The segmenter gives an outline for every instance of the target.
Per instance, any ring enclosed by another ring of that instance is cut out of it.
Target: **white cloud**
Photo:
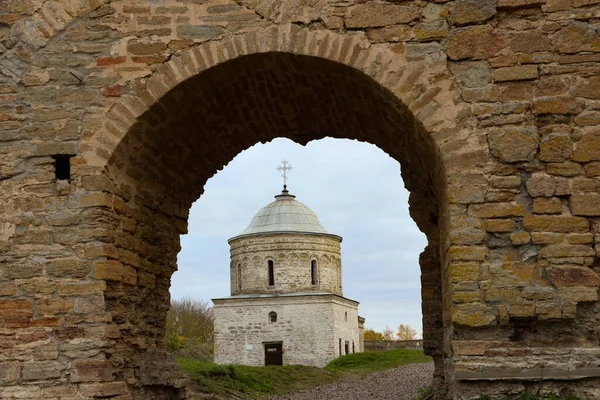
[[[267,144],[259,144],[241,153],[206,183],[204,195],[193,205],[189,220],[189,234],[182,237],[182,249],[178,258],[179,271],[172,278],[171,294],[175,298],[186,296],[205,300],[229,295],[229,250],[227,239],[240,233],[259,209],[273,200],[273,196],[281,191],[282,180],[276,168],[285,157],[293,166],[288,183],[290,192],[312,209],[330,232],[343,236],[342,257],[344,276],[344,295],[362,303],[358,312],[367,319],[367,326],[381,331],[386,325],[394,327],[401,323],[409,324],[421,332],[421,310],[418,256],[426,244],[426,240],[408,214],[408,192],[404,189],[398,162],[373,145],[350,140],[326,139],[309,143],[305,148],[286,139],[277,139]]]

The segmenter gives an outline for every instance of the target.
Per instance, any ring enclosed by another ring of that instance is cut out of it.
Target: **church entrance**
[[[272,365],[283,365],[283,357],[282,342],[275,343],[264,343],[265,351],[265,366]]]

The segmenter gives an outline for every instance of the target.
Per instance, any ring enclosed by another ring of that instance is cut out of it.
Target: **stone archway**
[[[442,397],[452,380],[452,364],[444,359],[451,357],[450,335],[443,336],[442,272],[439,199],[445,192],[444,168],[437,146],[414,113],[430,116],[429,124],[446,127],[456,122],[439,118],[457,113],[455,105],[436,101],[451,96],[452,80],[440,80],[418,96],[408,94],[420,79],[427,83],[436,68],[424,69],[424,63],[410,64],[388,49],[367,46],[359,39],[303,30],[291,25],[215,42],[192,49],[167,64],[138,88],[138,96],[126,98],[109,112],[103,129],[91,137],[89,148],[96,151],[83,157],[103,164],[114,187],[115,200],[122,202],[121,224],[117,223],[113,238],[117,251],[132,253],[136,263],[131,265],[132,256],[118,262],[111,273],[128,277],[108,276],[107,309],[116,319],[131,321],[132,313],[145,317],[137,318],[138,339],[146,342],[145,347],[162,348],[162,326],[170,276],[175,269],[179,234],[184,233],[189,206],[202,194],[204,182],[238,153],[260,141],[265,142],[277,137],[287,137],[301,144],[327,136],[350,138],[373,143],[401,162],[404,181],[411,194],[410,207],[413,217],[428,237],[429,245],[421,257],[425,348],[436,362],[436,384]],[[138,365],[148,365],[147,352],[141,352],[125,340],[122,355],[133,370]],[[409,107],[379,82],[394,77],[394,90],[405,94]],[[169,381],[152,376],[145,384],[167,386]],[[132,224],[130,229],[119,229],[125,220]],[[145,323],[144,318],[156,320],[155,324]],[[136,281],[136,287],[122,289]]]
[[[179,374],[156,374],[165,357],[159,350],[168,283],[190,202],[202,192],[201,183],[247,145],[283,135],[301,143],[330,134],[372,142],[402,162],[404,181],[411,191],[410,208],[417,223],[428,235],[430,244],[421,257],[421,265],[441,267],[423,275],[424,320],[430,340],[426,345],[436,355],[439,386],[456,385],[459,398],[481,393],[501,394],[541,385],[555,391],[568,390],[590,398],[598,398],[599,314],[600,155],[597,64],[600,39],[594,24],[600,7],[596,2],[527,0],[401,2],[249,0],[197,1],[159,0],[151,4],[129,0],[29,1],[0,4],[0,269],[0,343],[4,346],[0,363],[0,398],[182,397],[183,382]],[[204,89],[249,65],[256,66],[237,81],[264,98],[284,98],[288,101],[240,107],[242,95],[219,84],[221,98],[207,98]],[[314,92],[322,94],[316,103],[292,86],[284,95],[281,69],[288,69]],[[267,120],[236,129],[226,122],[250,116]],[[69,179],[59,179],[54,167],[70,158]],[[194,117],[192,98],[214,119]],[[196,119],[169,120],[183,110]],[[224,122],[224,103],[236,110]],[[275,80],[260,75],[270,70]],[[177,133],[177,141],[164,140]]]

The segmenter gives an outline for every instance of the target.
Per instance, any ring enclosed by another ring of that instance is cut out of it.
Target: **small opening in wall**
[[[273,312],[270,312],[269,315],[269,321],[270,323],[274,323],[277,322],[277,313]]]
[[[355,343],[356,342],[352,341],[352,353],[355,353]]]
[[[342,356],[342,340],[343,339],[339,338],[339,356]]]
[[[349,341],[345,341],[344,346],[345,353],[346,355],[349,354]]]
[[[53,155],[55,163],[55,176],[57,180],[70,180],[70,160],[72,156],[70,155],[58,154],[60,155]]]
[[[318,281],[317,275],[318,277],[317,270],[317,262],[316,260],[312,260],[311,263],[311,284],[313,285],[317,285]]]
[[[269,260],[268,263],[268,272],[269,286],[273,286],[274,284],[274,264],[272,260]]]

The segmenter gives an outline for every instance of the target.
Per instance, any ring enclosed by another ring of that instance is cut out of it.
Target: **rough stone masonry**
[[[190,205],[202,194],[204,182],[244,148],[282,136],[303,144],[329,135],[374,143],[401,163],[411,214],[430,242],[421,256],[424,350],[436,360],[434,382],[439,400],[514,393],[525,388],[569,391],[585,399],[600,398],[600,244],[600,0],[460,0],[456,1],[272,0],[3,0],[0,11],[0,399],[180,399],[192,397],[190,386],[163,349],[165,317],[169,304],[168,290]]]

